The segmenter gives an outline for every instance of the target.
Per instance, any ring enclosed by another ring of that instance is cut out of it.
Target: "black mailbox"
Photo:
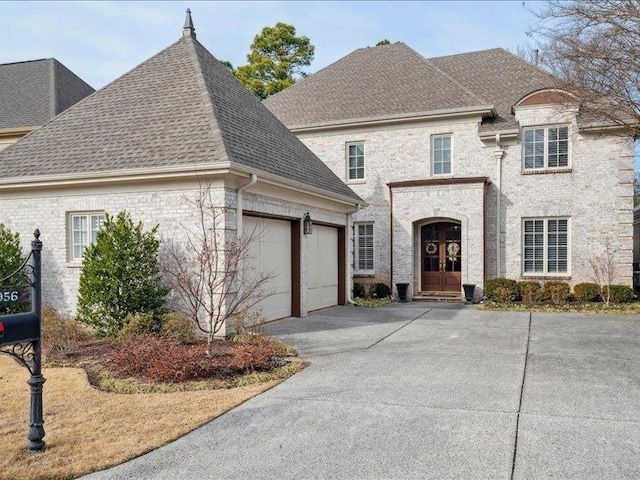
[[[21,343],[40,340],[40,320],[37,314],[33,312],[24,313],[5,315],[0,317],[0,346],[8,344]]]

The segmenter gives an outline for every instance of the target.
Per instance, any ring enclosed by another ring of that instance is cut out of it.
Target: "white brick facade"
[[[100,187],[70,187],[17,191],[0,193],[0,221],[13,231],[19,233],[23,249],[28,250],[35,228],[39,228],[44,246],[42,255],[43,273],[43,302],[50,304],[63,314],[74,315],[76,310],[81,263],[71,259],[69,247],[70,235],[69,217],[71,213],[94,212],[104,212],[114,215],[124,210],[130,213],[134,221],[142,220],[146,231],[158,224],[158,239],[184,240],[187,228],[193,231],[198,224],[196,207],[191,203],[198,192],[199,183],[194,181],[173,181],[149,184],[129,184]],[[253,193],[252,188],[243,193],[243,210],[291,220],[301,220],[307,211],[314,221],[338,227],[347,227],[349,215],[354,206],[337,206],[333,202],[294,192],[289,200],[285,190],[279,189],[274,196],[268,196],[270,186],[263,186],[259,183],[254,189],[263,193]],[[223,217],[223,226],[227,236],[236,235],[236,216],[237,182],[231,186],[222,179],[212,186],[212,200],[217,205],[227,207]],[[307,269],[307,238],[300,232],[301,278],[301,315],[307,315],[306,289]],[[348,257],[345,261],[347,269],[351,262]],[[346,288],[351,289],[350,283],[346,282]]]
[[[498,275],[516,280],[531,279],[541,280],[560,279],[574,284],[593,280],[588,257],[600,251],[605,238],[610,236],[617,249],[618,275],[616,283],[632,285],[632,264],[633,142],[630,138],[612,133],[578,131],[574,111],[560,111],[547,105],[519,108],[515,115],[521,126],[569,125],[569,168],[541,173],[524,172],[522,134],[505,139],[497,147],[495,137],[481,139],[478,134],[479,117],[388,126],[343,126],[318,132],[297,132],[300,139],[358,194],[370,205],[353,215],[353,222],[374,222],[374,250],[375,280],[387,283],[410,282],[413,294],[419,292],[419,226],[446,218],[459,222],[463,231],[462,283],[478,283]],[[523,218],[569,218],[569,272],[561,275],[524,275],[523,270]],[[452,171],[450,175],[432,175],[431,137],[440,134],[450,134],[452,139]],[[393,212],[391,212],[389,183],[442,178],[450,179],[486,176],[490,182],[486,188],[486,200],[479,184],[417,186],[393,189]],[[365,147],[365,179],[349,182],[347,176],[346,144],[361,141]],[[500,197],[500,255],[496,243],[498,194]],[[498,176],[498,156],[493,152],[500,147],[503,151],[500,180]],[[393,240],[393,260],[390,245]]]

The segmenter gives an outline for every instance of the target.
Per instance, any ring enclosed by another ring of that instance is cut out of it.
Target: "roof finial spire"
[[[186,37],[191,37],[195,39],[196,37],[195,29],[193,23],[191,16],[191,12],[189,8],[187,8],[186,12],[186,16],[185,23],[183,29],[183,36]]]

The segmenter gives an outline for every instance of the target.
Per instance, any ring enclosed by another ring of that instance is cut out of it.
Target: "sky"
[[[218,59],[230,61],[235,66],[244,64],[253,38],[265,27],[283,22],[295,25],[298,35],[308,36],[315,47],[315,57],[308,71],[312,73],[338,60],[356,49],[374,45],[382,39],[404,42],[427,58],[499,47],[513,50],[530,42],[526,33],[535,23],[535,17],[528,9],[537,7],[535,2],[509,1],[415,1],[407,2],[393,1],[296,1],[274,2],[171,1],[155,2],[100,1],[76,2],[47,1],[43,2],[3,1],[0,7],[0,63],[4,63],[54,57],[93,87],[99,89],[180,38],[187,8],[191,9],[198,40]]]

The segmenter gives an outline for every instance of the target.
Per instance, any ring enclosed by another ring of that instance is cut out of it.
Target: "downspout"
[[[258,179],[256,174],[251,174],[249,182],[238,187],[237,191],[236,206],[237,220],[236,231],[238,239],[242,235],[243,215],[243,191],[255,185]]]
[[[500,278],[502,274],[501,269],[501,260],[502,256],[501,247],[501,236],[502,232],[501,217],[501,206],[502,184],[502,161],[505,151],[502,147],[500,134],[496,134],[496,148],[494,151],[494,156],[496,160],[497,168],[496,175],[497,179],[496,226],[496,278]]]
[[[393,293],[393,231],[393,194],[392,187],[388,184],[389,192],[389,198],[390,220],[390,239],[389,243],[390,253],[389,257],[390,261],[390,271],[389,275],[390,281],[390,287]]]
[[[355,252],[350,248],[350,244],[352,240],[353,224],[352,215],[358,212],[361,208],[361,204],[358,203],[353,211],[347,212],[347,223],[346,221],[347,234],[345,237],[347,241],[346,252],[350,252],[355,256]],[[353,303],[353,299],[352,295],[353,289],[353,275],[354,273],[352,268],[353,262],[349,262],[349,256],[345,254],[345,261],[347,261],[347,267],[346,271],[350,273],[346,276],[350,281],[346,284],[347,292],[347,303]]]

